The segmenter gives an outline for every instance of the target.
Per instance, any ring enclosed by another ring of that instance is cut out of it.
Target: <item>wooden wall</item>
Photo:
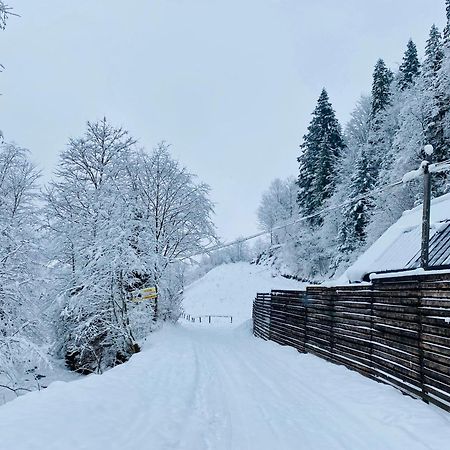
[[[284,345],[293,346],[301,352],[312,353],[335,363],[342,364],[371,378],[391,384],[405,392],[437,405],[450,412],[450,273],[415,276],[400,276],[375,280],[371,285],[351,285],[343,287],[331,287],[312,286],[303,291],[273,291],[269,294],[257,294],[253,307],[253,324],[255,336]]]

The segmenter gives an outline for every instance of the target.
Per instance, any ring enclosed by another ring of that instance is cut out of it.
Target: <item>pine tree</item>
[[[450,117],[450,77],[449,73],[450,67],[450,0],[446,0],[446,4],[447,22],[443,32],[444,38],[442,42],[438,32],[432,28],[433,40],[431,31],[427,45],[425,62],[428,77],[427,81],[427,89],[431,93],[433,101],[425,132],[427,144],[433,144],[434,150],[433,161],[442,161],[448,159],[450,155],[449,121]],[[446,192],[446,174],[436,174],[433,178],[433,191],[435,195],[440,195]],[[434,66],[430,63],[435,62]]]
[[[430,30],[429,37],[426,44],[425,53],[425,59],[423,65],[423,71],[425,76],[435,76],[438,72],[442,64],[443,55],[442,44],[442,37],[437,27],[433,24]]]
[[[394,77],[392,71],[387,67],[382,59],[378,59],[373,72],[372,95],[372,99],[370,123],[370,128],[368,140],[368,154],[370,155],[373,166],[371,169],[377,174],[382,168],[386,168],[389,163],[389,151],[391,144],[389,130],[389,126],[386,126],[386,110],[391,104],[391,87]]]
[[[303,151],[298,159],[300,166],[298,181],[299,191],[298,202],[303,214],[309,215],[317,211],[333,193],[335,185],[337,162],[345,146],[342,135],[341,128],[329,99],[327,91],[323,89],[320,96],[307,132],[300,147]],[[320,225],[320,219],[311,222]]]
[[[442,90],[440,85],[442,77],[440,75],[444,57],[443,45],[441,34],[436,26],[432,25],[429,36],[426,44],[424,65],[423,63],[422,91],[419,97],[423,99],[428,99],[427,115],[425,132],[425,142],[434,145],[438,159],[442,159],[443,138],[442,115]]]
[[[432,140],[431,141],[435,149],[433,157],[435,161],[441,161],[450,159],[450,0],[446,0],[446,4],[447,22],[444,31],[443,54],[442,64],[437,75],[434,89],[438,111],[432,119],[429,125]],[[440,195],[448,191],[450,178],[449,174],[440,174],[434,177],[435,180],[434,187],[435,194]]]
[[[450,43],[450,0],[446,0],[446,16],[447,20],[443,35],[444,35],[444,44],[449,47]]]
[[[373,199],[369,196],[358,200],[347,207],[344,214],[344,220],[340,227],[339,234],[339,251],[344,254],[349,253],[362,246],[366,239],[366,228],[370,221],[371,214],[374,204]],[[351,180],[349,196],[352,199],[358,198],[365,195],[374,188],[376,181],[376,174],[373,169],[373,165],[370,157],[365,148],[363,148],[356,162],[356,166]]]
[[[376,63],[373,75],[372,94],[372,118],[375,118],[379,112],[384,110],[390,103],[390,90],[391,84],[393,80],[393,74],[391,70],[387,68],[384,61],[380,58]]]
[[[382,170],[387,171],[390,164],[391,134],[388,109],[391,105],[391,86],[394,78],[393,74],[381,58],[375,65],[373,76],[372,95],[370,117],[370,126],[366,144],[361,146],[359,152],[351,178],[351,182],[348,191],[349,198],[356,198],[367,193],[373,189],[378,180]],[[374,201],[370,197],[359,200],[348,207],[344,212],[344,217],[339,230],[339,251],[343,256],[361,247],[366,239],[366,231],[374,206]],[[414,72],[418,70],[417,51],[414,58],[415,45],[411,41],[405,54],[400,80],[405,82],[405,87],[413,81]],[[413,63],[416,58],[417,65]]]
[[[403,90],[407,88],[412,84],[419,73],[420,68],[420,64],[418,59],[417,50],[416,46],[411,39],[408,42],[406,51],[405,52],[402,63],[399,68],[399,78],[400,89]]]

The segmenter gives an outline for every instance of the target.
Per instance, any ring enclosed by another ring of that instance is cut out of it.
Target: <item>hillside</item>
[[[253,265],[243,262],[222,265],[213,269],[203,277],[190,285],[185,289],[183,306],[185,313],[192,316],[209,315],[233,315],[233,323],[238,324],[251,318],[253,300],[257,292],[268,292],[272,289],[287,289],[298,290],[303,288],[304,284],[296,281],[287,279],[280,276],[273,276],[269,267]]]

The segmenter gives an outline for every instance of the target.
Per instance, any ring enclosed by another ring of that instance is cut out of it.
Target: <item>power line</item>
[[[319,216],[328,212],[336,210],[358,201],[369,197],[375,193],[403,184],[402,180],[397,182],[383,187],[384,189],[378,188],[366,193],[348,200],[338,205],[325,208],[315,213],[305,216],[303,216],[276,226],[269,231],[262,231],[254,234],[228,243],[220,244],[208,248],[200,252],[181,258],[183,260],[191,258],[229,247],[238,244],[269,234],[274,231],[288,227],[288,226],[303,222]]]
[[[377,193],[385,192],[398,186],[406,184],[402,179],[396,182],[376,188],[366,193],[347,200],[337,205],[327,207],[315,213],[305,216],[303,216],[276,226],[269,231],[263,231],[233,241],[228,243],[219,244],[208,248],[200,252],[180,258],[181,261],[203,255],[249,241],[254,239],[271,233],[274,231],[282,229],[295,224],[303,222],[349,205],[364,199],[368,198]],[[448,160],[433,164],[434,168],[439,168],[444,165],[444,170],[449,170],[446,165],[450,164],[450,159]],[[438,170],[434,170],[436,173]]]

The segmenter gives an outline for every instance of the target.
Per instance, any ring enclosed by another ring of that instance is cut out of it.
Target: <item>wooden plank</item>
[[[434,326],[426,324],[423,324],[423,332],[427,334],[428,335],[435,335],[443,337],[450,338],[450,328],[445,328],[438,326]]]
[[[430,356],[444,358],[450,361],[450,348],[438,344],[423,342],[422,343],[421,345],[424,353],[424,355],[428,355],[428,357],[432,357]]]
[[[429,367],[425,366],[424,369],[424,377],[426,376],[429,380],[430,384],[433,384],[432,381],[433,380],[440,382],[442,386],[447,386],[446,390],[450,390],[450,377],[433,369]]]
[[[405,338],[395,335],[384,335],[373,333],[372,337],[372,341],[374,345],[384,346],[415,355],[419,355],[418,343],[418,339],[413,339]]]
[[[393,364],[381,358],[373,356],[372,361],[372,366],[376,374],[377,373],[386,373],[401,380],[419,388],[421,388],[421,383],[419,374],[406,368]]]
[[[440,390],[440,391],[445,392],[450,394],[450,389],[449,385],[440,381],[435,379],[435,378],[428,376],[425,372],[424,377],[424,382],[425,390],[429,389],[429,387],[433,387]]]
[[[389,323],[382,323],[381,321],[377,321],[377,322],[373,324],[374,332],[378,332],[385,335],[393,335],[400,336],[411,339],[418,339],[418,325],[416,326],[417,330],[412,330],[398,325],[402,325],[402,324],[394,325],[392,321]]]
[[[424,398],[429,399],[435,397],[436,397],[441,400],[442,400],[447,404],[449,409],[448,409],[450,412],[450,393],[444,392],[429,385],[426,385],[425,387],[428,395]]]
[[[427,368],[431,369],[436,372],[447,376],[450,377],[450,370],[450,366],[437,362],[436,361],[429,358],[424,358],[424,366]],[[450,384],[450,378],[449,379],[449,386]]]
[[[413,356],[408,357],[407,355],[395,354],[392,350],[388,349],[383,349],[379,347],[374,347],[372,354],[376,357],[378,357],[405,368],[412,371],[419,373],[420,369],[420,364],[419,357]],[[388,352],[383,350],[391,350]]]
[[[358,363],[363,363],[370,367],[371,365],[371,360],[369,356],[366,352],[360,351],[353,348],[350,348],[341,344],[336,344],[333,348],[333,356],[335,354],[347,357],[351,361],[355,361]]]

